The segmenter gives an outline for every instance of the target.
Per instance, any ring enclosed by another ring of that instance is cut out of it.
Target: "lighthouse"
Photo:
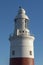
[[[17,14],[14,20],[15,26],[14,24],[15,27],[13,28],[15,28],[12,36],[11,34],[9,38],[10,44],[10,61],[9,65],[34,65],[34,38],[35,40],[34,35],[33,37],[30,33],[30,30],[28,28],[29,18],[26,14],[26,11],[21,7],[20,6]]]

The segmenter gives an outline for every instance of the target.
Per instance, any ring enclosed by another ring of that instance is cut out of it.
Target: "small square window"
[[[20,33],[22,32],[20,31],[19,31]]]
[[[30,51],[30,55],[32,55],[32,51]]]
[[[23,32],[24,34],[24,31]]]

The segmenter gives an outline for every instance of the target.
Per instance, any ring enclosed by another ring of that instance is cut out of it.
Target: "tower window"
[[[24,34],[24,31],[23,32]]]
[[[30,55],[32,55],[32,51],[30,51]]]
[[[13,49],[12,54],[13,55],[15,55],[15,51]]]
[[[26,33],[28,32],[26,31],[25,31]]]
[[[20,31],[19,31],[20,33],[22,32]]]

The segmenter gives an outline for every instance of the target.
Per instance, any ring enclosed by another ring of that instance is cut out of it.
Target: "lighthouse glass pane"
[[[15,29],[17,29],[17,20],[15,20]]]
[[[28,23],[26,18],[25,21],[25,28],[27,28],[28,24],[27,26]]]

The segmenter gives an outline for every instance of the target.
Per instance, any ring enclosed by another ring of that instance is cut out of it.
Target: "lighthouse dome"
[[[29,19],[29,17],[24,13],[26,13],[24,9],[20,7],[19,6],[18,14],[15,19],[21,19],[19,18],[24,19],[30,20]]]
[[[20,7],[19,8],[18,13],[21,14],[19,13],[25,14],[26,13],[24,9]]]

